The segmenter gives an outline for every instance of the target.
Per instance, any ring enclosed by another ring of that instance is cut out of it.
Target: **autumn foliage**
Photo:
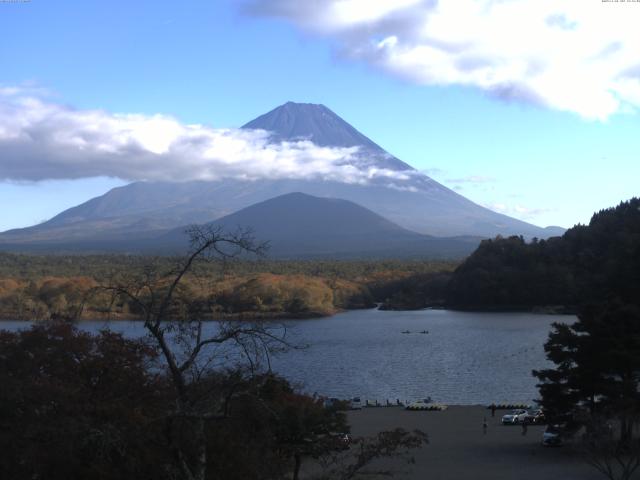
[[[156,350],[144,340],[130,340],[110,331],[93,334],[83,332],[67,323],[48,322],[17,332],[0,332],[0,479],[97,480],[173,480],[186,477],[180,475],[180,463],[197,451],[188,427],[189,420],[176,410],[176,393]],[[342,449],[345,445],[335,438],[335,432],[349,432],[344,413],[333,407],[326,407],[322,399],[294,391],[287,381],[270,373],[254,374],[235,369],[208,371],[188,384],[195,400],[207,402],[214,415],[208,416],[203,425],[206,447],[206,479],[256,479],[272,480],[296,477],[302,462]],[[423,436],[404,432],[392,444],[376,442],[377,448],[386,448],[364,458],[359,453],[348,467],[353,472],[373,459],[421,447]],[[339,475],[334,478],[348,478],[352,476]]]

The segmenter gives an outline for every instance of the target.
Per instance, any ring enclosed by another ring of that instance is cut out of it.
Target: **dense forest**
[[[400,305],[413,308],[422,308],[426,301],[441,301],[444,294],[442,287],[457,263],[442,261],[272,261],[259,259],[255,261],[198,261],[180,289],[179,296],[186,303],[198,302],[206,304],[209,318],[259,318],[306,317],[330,315],[344,309],[368,308],[383,302],[391,308]],[[69,256],[45,256],[0,254],[0,319],[40,320],[54,318],[136,318],[139,313],[134,305],[122,298],[116,299],[104,289],[115,281],[139,279],[150,273],[171,273],[179,258],[113,255]],[[432,295],[423,295],[425,285],[431,286]]]
[[[595,213],[588,225],[578,225],[570,229],[561,237],[526,242],[522,237],[497,238],[483,241],[477,250],[456,269],[446,289],[446,302],[449,306],[466,309],[528,309],[544,306],[558,306],[564,309],[572,310],[579,305],[615,299],[628,303],[639,302],[640,280],[640,199],[634,198],[615,207]]]

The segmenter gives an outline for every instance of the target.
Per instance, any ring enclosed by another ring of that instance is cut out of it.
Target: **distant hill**
[[[465,237],[455,238],[439,238],[423,235],[404,229],[375,213],[350,201],[316,197],[297,192],[280,196],[251,206],[212,222],[212,226],[220,226],[229,232],[241,227],[251,226],[257,241],[270,241],[269,256],[280,258],[311,258],[420,257],[460,258],[466,256],[477,247],[480,238]],[[186,249],[187,237],[183,228],[178,228],[148,244],[150,250],[175,252]]]
[[[615,207],[595,213],[588,225],[579,225],[570,229],[561,237],[527,243],[520,237],[503,238],[483,241],[478,248],[455,272],[447,288],[447,303],[458,308],[500,308],[545,306],[552,305],[573,307],[591,302],[601,302],[618,299],[624,302],[640,304],[640,199],[634,198]]]
[[[47,222],[31,227],[0,233],[0,249],[8,250],[23,244],[28,249],[58,248],[62,245],[83,244],[96,249],[127,249],[127,240],[155,238],[174,228],[191,223],[206,223],[223,217],[249,206],[287,193],[300,192],[319,197],[340,198],[354,202],[379,214],[402,227],[419,233],[441,237],[468,236],[492,237],[498,234],[544,238],[563,233],[560,228],[545,229],[492,211],[476,204],[442,185],[391,155],[323,105],[288,102],[246,124],[243,128],[269,130],[276,141],[307,139],[321,146],[358,147],[359,151],[348,161],[357,169],[379,168],[401,173],[397,179],[382,178],[372,179],[368,184],[346,183],[331,180],[265,179],[252,181],[233,179],[207,182],[197,181],[180,183],[164,182],[138,182],[111,190],[105,194],[62,212]]]

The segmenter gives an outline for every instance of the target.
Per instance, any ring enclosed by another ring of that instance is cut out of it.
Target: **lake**
[[[543,348],[552,322],[575,322],[574,316],[544,315],[525,313],[481,313],[438,310],[402,311],[356,310],[325,318],[282,322],[287,326],[289,339],[295,343],[308,345],[307,349],[290,351],[272,358],[273,369],[293,381],[307,392],[342,398],[360,397],[366,399],[411,401],[429,396],[435,401],[450,404],[487,404],[493,402],[530,402],[537,397],[536,380],[531,374],[532,370],[548,367]],[[114,322],[88,321],[78,324],[82,329],[96,331],[107,326],[132,338],[144,334],[142,322]],[[24,322],[1,322],[0,328],[12,330],[29,326]]]

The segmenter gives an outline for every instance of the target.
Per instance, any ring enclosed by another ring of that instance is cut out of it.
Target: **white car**
[[[512,410],[509,414],[507,414],[502,417],[502,424],[508,425],[517,424],[523,423],[527,415],[527,410],[522,409]]]
[[[363,405],[363,403],[360,398],[361,397],[353,397],[355,398],[351,399],[349,403],[350,409],[354,410],[358,410],[362,409]]]
[[[545,430],[543,434],[542,443],[543,446],[560,446],[563,444],[562,435],[562,425],[548,425]]]

